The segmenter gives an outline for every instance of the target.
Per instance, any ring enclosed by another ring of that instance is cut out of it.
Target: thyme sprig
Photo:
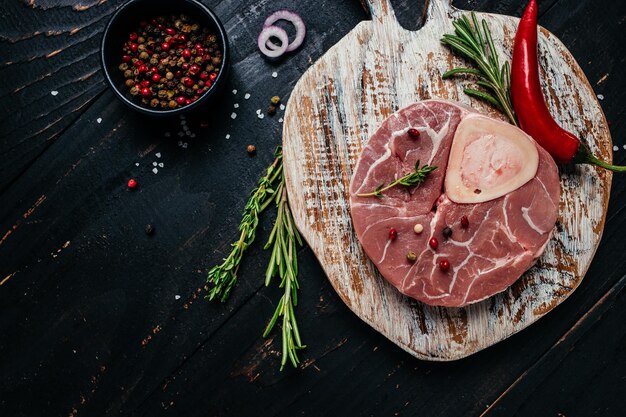
[[[228,256],[224,258],[222,264],[214,266],[208,273],[207,280],[209,287],[208,298],[212,300],[217,298],[223,302],[227,300],[237,280],[237,274],[244,252],[255,239],[260,214],[269,206],[274,199],[275,191],[275,183],[283,183],[282,149],[278,148],[275,153],[275,158],[273,162],[268,168],[266,174],[259,181],[257,187],[253,189],[245,206],[241,222],[239,226],[240,236],[237,241],[231,244],[232,249]]]
[[[383,196],[383,192],[397,185],[402,185],[407,187],[422,184],[429,174],[437,168],[436,166],[424,165],[420,168],[420,161],[418,160],[415,165],[415,170],[386,185],[383,183],[379,185],[376,189],[371,192],[356,194],[360,197],[365,197],[374,196],[379,198]]]
[[[487,102],[504,112],[513,125],[518,126],[510,95],[510,64],[506,60],[501,67],[489,27],[484,19],[479,23],[475,15],[472,11],[470,21],[465,14],[460,18],[453,21],[455,35],[449,34],[443,35],[441,42],[456,52],[473,62],[477,68],[458,67],[445,72],[441,78],[446,79],[461,74],[473,75],[477,78],[476,84],[484,89],[465,88],[464,93]]]
[[[268,267],[266,271],[265,283],[268,287],[273,277],[280,276],[280,288],[284,289],[283,294],[271,319],[265,329],[263,336],[267,337],[280,317],[282,317],[282,355],[280,371],[282,371],[289,359],[293,366],[297,367],[299,363],[297,351],[306,347],[302,344],[294,311],[298,301],[297,292],[299,286],[297,278],[298,270],[297,255],[296,253],[298,246],[302,246],[302,241],[298,231],[294,224],[292,215],[287,198],[287,194],[284,183],[284,177],[282,177],[275,196],[278,213],[274,226],[264,249],[272,248],[272,253]]]

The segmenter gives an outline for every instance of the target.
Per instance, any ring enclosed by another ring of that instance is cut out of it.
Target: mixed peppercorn
[[[442,258],[438,263],[439,269],[444,273],[448,272],[451,266],[449,260],[446,258]],[[454,231],[449,225],[443,228],[441,233],[445,240],[450,239]],[[437,251],[439,247],[439,240],[434,235],[428,242],[429,247],[434,251]],[[460,224],[461,228],[466,229],[469,227],[469,219],[464,214],[460,219]],[[412,251],[407,251],[406,257],[409,262],[417,262],[417,255]],[[389,240],[395,240],[398,236],[398,231],[394,228],[390,228],[388,234]],[[424,228],[422,224],[416,223],[413,229],[416,234],[420,234],[423,232]]]
[[[217,36],[193,21],[186,14],[161,16],[149,21],[141,21],[137,30],[130,33],[122,48],[122,56],[119,70],[123,72],[126,86],[132,98],[144,106],[162,110],[179,108],[191,104],[209,89],[218,76],[222,66],[222,49]]]

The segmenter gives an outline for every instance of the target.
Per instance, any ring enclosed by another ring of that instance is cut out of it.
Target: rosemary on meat
[[[265,176],[260,179],[257,186],[251,193],[245,206],[241,222],[239,226],[240,236],[238,240],[231,244],[232,249],[229,255],[224,259],[222,264],[214,266],[208,273],[207,282],[209,286],[208,298],[212,300],[218,298],[223,302],[227,300],[237,280],[237,274],[244,252],[254,240],[259,219],[259,214],[267,208],[274,199],[275,192],[274,187],[276,182],[282,183],[282,151],[279,147],[276,152],[274,161],[268,168]]]
[[[490,30],[484,18],[479,25],[476,15],[472,12],[470,21],[466,15],[453,21],[455,35],[449,34],[443,35],[441,42],[449,47],[454,51],[473,62],[477,68],[458,67],[445,72],[441,78],[446,79],[461,74],[474,75],[477,79],[476,84],[485,90],[481,90],[465,87],[464,92],[469,95],[487,102],[504,112],[513,125],[518,126],[510,95],[510,65],[507,60],[501,67]]]
[[[420,161],[418,160],[415,165],[415,170],[386,185],[384,183],[379,185],[376,189],[371,192],[356,194],[360,197],[365,197],[374,196],[379,198],[383,196],[383,192],[397,185],[402,185],[407,187],[422,184],[429,174],[437,168],[436,166],[424,165],[420,168]]]
[[[273,278],[278,274],[280,281],[279,287],[284,289],[283,294],[273,315],[262,336],[267,337],[280,317],[282,317],[282,356],[280,368],[281,372],[289,359],[295,368],[300,363],[296,351],[305,348],[301,340],[295,315],[294,308],[297,304],[297,291],[299,287],[297,276],[298,272],[297,253],[298,246],[302,246],[302,240],[294,224],[292,214],[288,204],[287,195],[284,183],[284,178],[282,176],[275,196],[278,213],[274,226],[264,249],[271,248],[272,252],[269,264],[266,272],[265,283],[267,287]]]

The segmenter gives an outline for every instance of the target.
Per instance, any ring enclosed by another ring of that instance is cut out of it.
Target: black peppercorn
[[[451,237],[453,233],[452,229],[449,227],[445,227],[442,231],[443,236],[447,239]]]

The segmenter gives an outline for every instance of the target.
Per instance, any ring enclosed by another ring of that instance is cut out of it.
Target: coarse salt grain
[[[278,121],[280,123],[284,122],[283,121],[283,118],[279,118]]]
[[[231,118],[234,119],[238,116],[237,115],[234,111],[231,115]]]
[[[155,174],[159,173],[158,172],[158,170],[156,167],[152,169],[152,172]]]
[[[232,92],[233,94],[237,94],[237,89],[233,89]]]
[[[157,161],[153,162],[153,166],[157,166],[159,164],[156,162]]]
[[[191,138],[195,138],[196,136],[196,134],[195,133],[191,133],[190,136]]]
[[[179,137],[183,137],[184,136],[184,132],[180,131],[179,130],[178,135]]]
[[[246,93],[244,96],[244,99],[248,100],[250,97],[251,96],[250,93]]]
[[[51,95],[54,96],[58,95],[58,91],[54,90],[55,91],[51,91]]]
[[[619,147],[617,146],[613,146],[613,151],[618,151],[619,149]]]
[[[182,297],[179,295],[175,295],[174,299],[175,298],[177,300],[178,300]]]
[[[284,104],[280,104],[280,110],[285,110],[285,105]]]
[[[261,109],[257,109],[256,112],[257,115],[261,114]]]
[[[626,151],[626,143],[624,146],[623,144],[623,149],[625,149]]]
[[[260,114],[257,116],[259,119],[263,119],[264,118],[264,114]]]
[[[225,138],[228,139],[230,139],[231,135],[230,134],[226,134]]]
[[[99,118],[96,120],[99,125],[102,121],[102,118]]]
[[[139,162],[137,162],[134,164],[138,167],[140,165]]]
[[[164,137],[170,137],[171,135],[171,133],[169,132],[165,132],[164,135]]]
[[[277,78],[278,74],[277,72],[273,72],[272,75],[273,78]]]
[[[184,142],[182,146],[185,150],[188,146],[188,143],[186,142],[185,143]]]
[[[164,166],[164,163],[160,163],[157,165],[161,168],[165,167]]]
[[[599,100],[603,100],[604,98],[605,97],[601,94],[598,94],[597,97]]]
[[[239,105],[240,104],[236,103],[232,106],[235,108],[239,108]]]
[[[161,153],[159,152],[154,155],[158,158],[161,158]]]

